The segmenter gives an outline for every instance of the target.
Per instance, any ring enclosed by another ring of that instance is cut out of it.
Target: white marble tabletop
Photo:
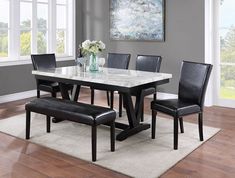
[[[164,73],[148,72],[133,70],[128,70],[109,68],[103,68],[103,71],[91,72],[88,69],[86,72],[82,72],[78,66],[71,66],[67,67],[63,67],[54,69],[42,70],[36,70],[32,71],[32,74],[40,76],[45,76],[65,79],[69,79],[87,82],[117,86],[130,88],[133,87],[153,82],[162,81],[160,80],[168,79],[172,78],[172,74]]]

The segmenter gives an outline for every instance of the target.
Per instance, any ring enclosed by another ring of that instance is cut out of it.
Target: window
[[[220,98],[225,99],[230,99],[235,100],[235,22],[234,18],[235,12],[235,1],[233,0],[221,0],[220,9],[220,24],[219,28],[220,36],[220,85],[220,92],[219,94]]]
[[[57,0],[56,8],[57,10],[56,18],[57,22],[56,31],[56,52],[60,54],[66,53],[66,48],[65,50],[66,42],[66,36],[67,32],[66,29],[67,23],[66,25],[67,19],[66,21],[67,7],[66,0]]]
[[[0,0],[0,61],[9,61],[14,60],[29,59],[30,54],[56,53],[57,57],[65,57],[74,55],[74,27],[75,29],[74,22],[75,16],[74,14],[75,0],[21,0],[17,1],[13,0]]]
[[[32,50],[31,51],[32,39],[32,1],[22,0],[20,2],[20,56],[26,56],[30,55]]]
[[[9,29],[10,31],[9,24],[9,0],[1,0],[0,2],[0,54],[0,58],[4,57],[8,57],[9,49]],[[3,13],[1,13],[1,12],[5,12]]]
[[[227,107],[235,107],[235,77],[234,79],[235,71],[235,52],[234,54],[235,46],[235,23],[234,19],[235,11],[235,0],[222,0],[216,1],[210,0],[211,6],[211,29],[212,35],[210,36],[211,40],[211,48],[213,52],[210,57],[213,58],[214,68],[213,66],[214,76],[213,85],[210,87],[215,91],[213,96],[214,104],[217,105]]]
[[[46,53],[48,50],[48,12],[49,14],[48,7],[48,0],[38,0],[37,7],[37,30],[38,28],[37,35],[37,53]]]

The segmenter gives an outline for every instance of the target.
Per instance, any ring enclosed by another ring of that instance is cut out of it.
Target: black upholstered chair
[[[161,56],[151,55],[137,55],[136,62],[136,70],[151,72],[159,72],[160,70],[162,59],[162,57]],[[121,99],[119,99],[119,117],[121,117],[122,116],[122,97],[120,97]],[[154,97],[154,100],[156,100],[156,91],[152,93]],[[143,114],[145,112],[142,112],[141,121],[145,120],[144,119]],[[144,105],[143,103],[143,107],[144,109]],[[135,95],[134,93],[133,95]]]
[[[183,116],[194,114],[198,114],[199,133],[200,141],[203,141],[203,114],[204,100],[207,86],[212,68],[212,65],[209,64],[197,63],[187,61],[183,61],[181,71],[179,84],[178,95],[178,99],[156,100],[151,102],[152,116],[152,139],[155,139],[155,132],[156,118],[157,112],[161,112],[171,116],[174,118],[174,149],[178,149],[178,122],[180,122],[181,133],[184,133],[183,122]]]
[[[36,55],[31,55],[31,58],[34,70],[47,69],[52,68],[56,68],[56,61],[55,54],[34,54]],[[56,97],[56,93],[60,91],[59,84],[56,82],[52,82],[44,80],[40,80],[36,79],[37,89],[37,97],[40,98],[40,91],[45,91],[51,93],[52,97]]]
[[[128,69],[131,55],[130,54],[114,53],[108,53],[108,65],[107,63],[108,68],[126,69]]]
[[[108,53],[108,60],[107,67],[110,68],[124,69],[128,69],[129,64],[131,55],[130,54],[114,53]],[[107,99],[108,105],[112,108],[113,108],[113,104],[114,92],[112,91],[107,91]],[[94,89],[98,89],[101,90],[98,88],[91,88],[91,104],[94,104]],[[121,95],[119,95],[119,100],[121,97]],[[109,96],[109,92],[110,94],[112,96]]]
[[[159,72],[160,70],[162,58],[161,56],[151,55],[137,55],[136,64],[136,70],[152,72]]]

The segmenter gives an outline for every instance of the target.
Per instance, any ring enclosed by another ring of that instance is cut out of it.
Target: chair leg
[[[157,112],[153,110],[152,111],[152,139],[155,139],[156,127],[156,120]]]
[[[174,117],[174,150],[177,150],[178,148],[178,118],[176,117]]]
[[[47,133],[50,133],[51,121],[50,116],[46,116],[47,118]]]
[[[183,118],[181,117],[180,117],[179,120],[181,133],[184,133]]]
[[[122,117],[122,108],[123,102],[122,101],[123,97],[122,94],[119,94],[119,117]]]
[[[110,94],[110,108],[113,109],[114,101],[114,91],[111,91]]]
[[[30,111],[26,110],[26,139],[30,139],[30,129],[31,115]]]
[[[157,95],[156,92],[153,96],[154,102],[157,98]]]
[[[144,121],[144,102],[143,101],[142,116],[141,116],[141,122],[143,122]],[[153,95],[153,100],[156,100],[157,97],[156,93]],[[156,118],[156,112],[155,112],[155,118]],[[153,111],[152,112],[153,113]],[[157,122],[155,121],[155,122]],[[155,133],[154,134],[155,135]],[[156,119],[155,119],[156,120]],[[155,136],[154,137],[155,137]]]
[[[109,91],[106,91],[107,102],[108,106],[110,106],[110,102]]]
[[[37,98],[40,98],[40,90],[37,90]]]
[[[93,106],[94,102],[94,97],[95,93],[94,89],[91,89],[91,103]]]
[[[92,126],[92,161],[96,161],[96,157],[97,147],[97,126]]]
[[[203,135],[203,113],[199,113],[198,118],[199,132],[200,141],[203,141],[204,140]]]
[[[111,143],[111,152],[114,152],[115,150],[115,122],[113,121],[110,126],[110,135],[111,141],[110,139]]]

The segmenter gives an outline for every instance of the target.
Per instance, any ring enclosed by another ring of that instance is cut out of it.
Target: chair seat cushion
[[[38,88],[43,91],[52,92],[59,92],[60,91],[59,84],[56,82],[52,82],[46,81],[41,83],[38,85]]]
[[[183,101],[176,99],[169,99],[165,100],[160,100],[152,101],[151,105],[151,109],[161,112],[165,113],[174,117],[179,117],[191,114],[200,112],[201,110],[199,105],[194,104]]]
[[[113,110],[109,108],[82,103],[70,101],[71,100],[64,100],[50,97],[46,97],[44,98],[39,98],[32,101],[25,105],[26,110],[29,110],[33,112],[44,114],[50,116],[72,121],[90,125],[97,125],[110,122],[113,121],[116,117],[116,112]]]
[[[45,81],[41,82],[38,86],[38,90],[39,89],[43,91],[52,92],[60,92],[60,88],[58,83],[56,82]],[[68,90],[72,90],[73,89],[73,85],[69,84],[67,84]]]

